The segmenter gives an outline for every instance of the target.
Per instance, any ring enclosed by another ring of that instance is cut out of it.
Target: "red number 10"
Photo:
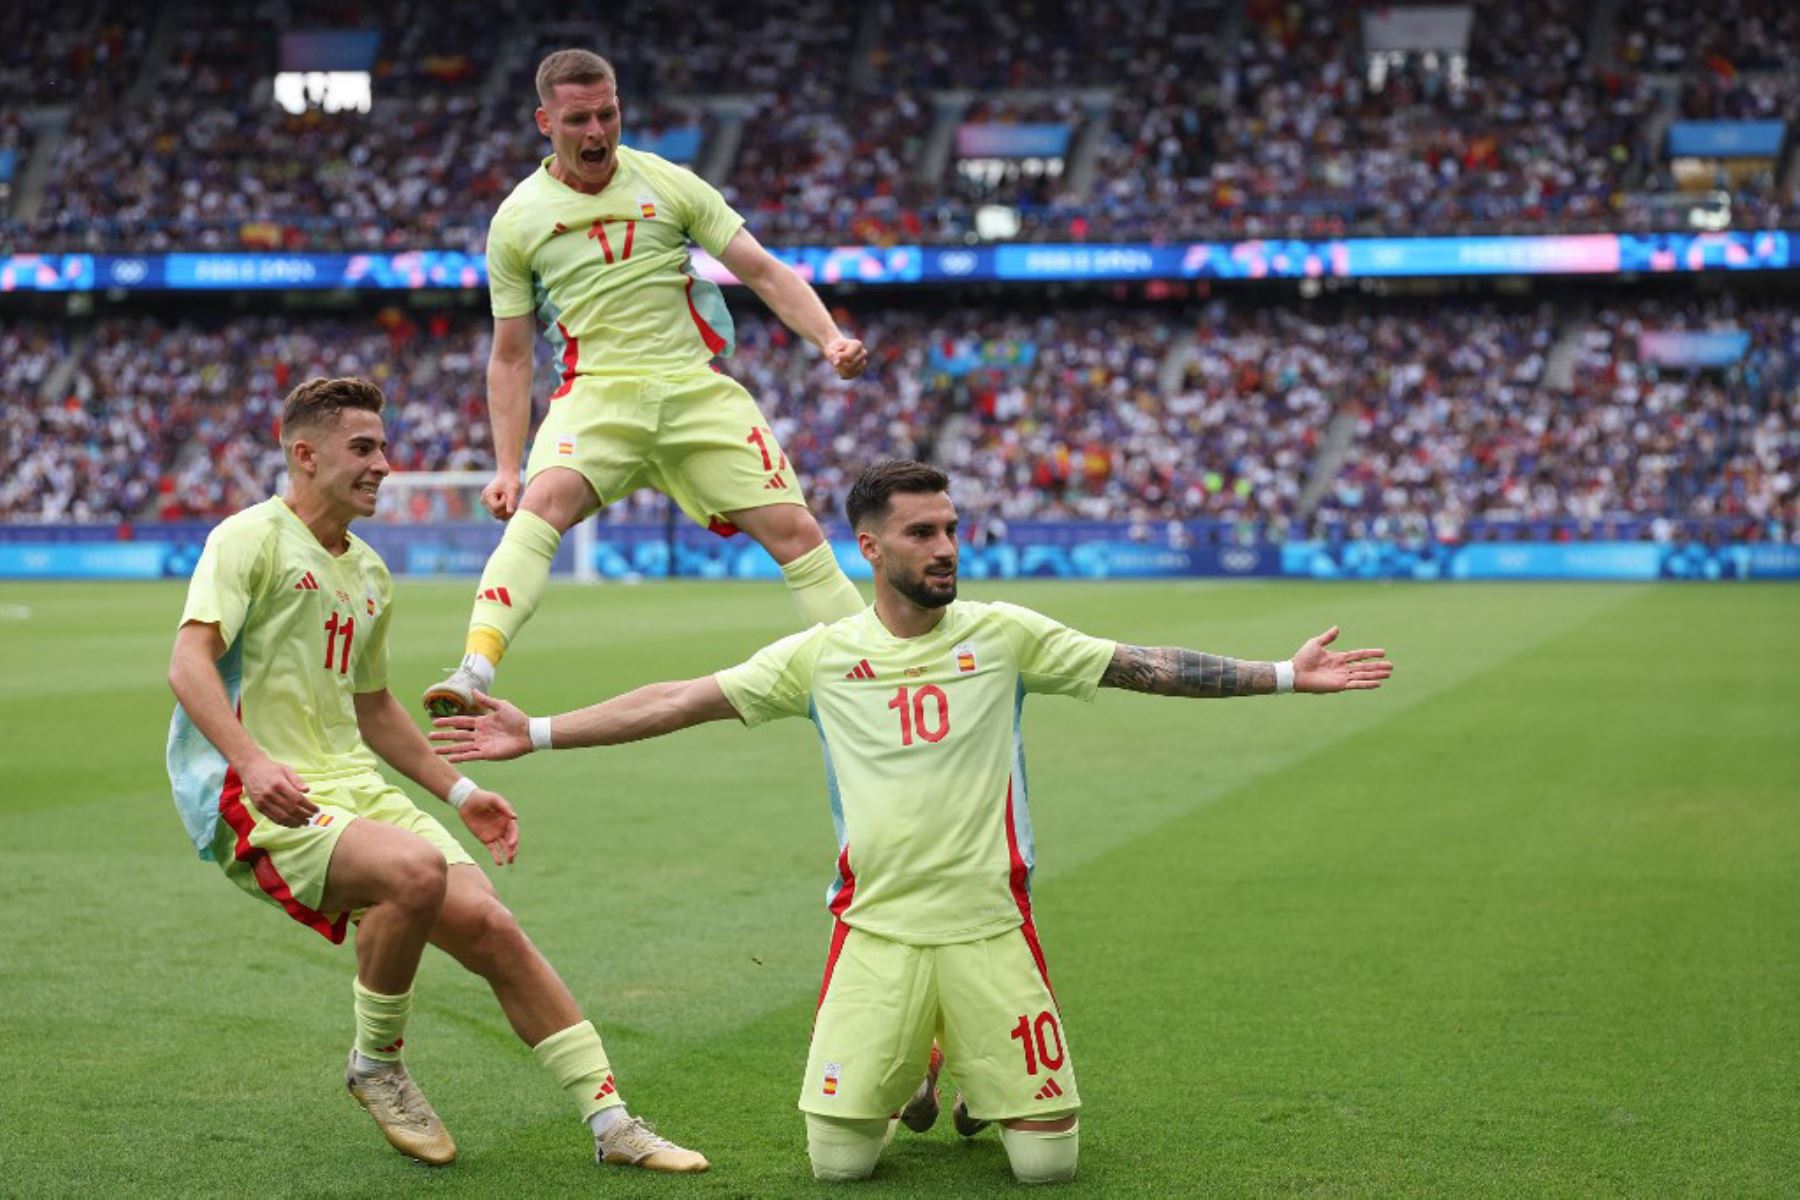
[[[327,672],[333,669],[338,637],[340,631],[343,637],[341,659],[336,666],[340,674],[347,674],[355,628],[355,617],[342,617],[340,625],[340,615],[334,611],[324,627],[328,635],[325,661],[324,665]]]
[[[1037,1075],[1040,1061],[1046,1070],[1054,1071],[1062,1066],[1065,1060],[1065,1052],[1056,1018],[1049,1010],[1039,1013],[1034,1022],[1028,1015],[1021,1015],[1010,1034],[1010,1038],[1021,1041],[1025,1058],[1027,1074]],[[1050,1038],[1054,1038],[1054,1051],[1050,1044]]]
[[[899,712],[902,746],[912,746],[915,732],[927,742],[936,743],[946,736],[950,728],[947,695],[935,685],[926,685],[915,690],[902,686],[886,706]],[[934,701],[936,709],[935,724],[928,724],[924,702],[929,698]]]

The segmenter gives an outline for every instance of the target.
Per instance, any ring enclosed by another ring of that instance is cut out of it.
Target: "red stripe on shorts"
[[[851,928],[840,919],[835,924],[825,967],[816,1009],[821,1007],[828,991],[835,967]]]
[[[274,900],[295,920],[319,933],[334,944],[341,944],[345,938],[349,913],[340,914],[334,922],[321,913],[300,903],[274,866],[266,851],[251,844],[249,838],[256,824],[242,801],[243,786],[235,770],[228,768],[219,800],[219,809],[222,817],[236,834],[234,857],[240,862],[248,864],[259,887]]]

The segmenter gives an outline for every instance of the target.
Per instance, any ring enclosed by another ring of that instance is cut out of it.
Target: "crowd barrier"
[[[962,548],[961,572],[965,579],[1063,578],[1067,579],[1262,578],[1424,580],[1604,580],[1608,581],[1800,579],[1800,544],[1619,541],[1488,541],[1454,544],[1359,540],[1234,541],[1214,523],[1140,525],[1121,523],[1020,523]],[[204,522],[119,528],[95,526],[0,526],[0,579],[183,579],[192,572],[209,526]],[[600,578],[777,579],[778,567],[746,537],[724,539],[683,523],[676,525],[597,525],[592,562]],[[400,575],[477,577],[499,538],[499,525],[485,521],[426,525],[364,523],[355,528]],[[830,530],[834,552],[853,578],[867,579],[869,571],[846,530]],[[566,539],[555,566],[558,573],[574,574],[574,539]]]
[[[992,281],[1047,282],[1212,279],[1340,279],[1464,276],[1603,276],[1789,270],[1800,267],[1800,230],[1691,233],[1295,239],[1154,243],[1033,243],[962,246],[783,246],[770,249],[813,284],[910,285]],[[449,250],[418,250],[399,253],[180,253],[143,255],[23,254],[0,257],[0,292],[45,292],[367,289],[379,290],[476,289],[488,283],[484,256]],[[692,260],[697,275],[721,283],[737,282],[718,260],[696,249]]]

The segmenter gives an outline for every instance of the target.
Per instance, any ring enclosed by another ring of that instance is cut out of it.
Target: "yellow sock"
[[[410,1015],[412,990],[396,995],[386,995],[367,989],[359,979],[353,979],[353,987],[356,1024],[356,1051],[367,1058],[382,1061],[398,1061],[401,1056],[404,1030]]]
[[[500,543],[487,562],[477,592],[466,649],[470,653],[477,653],[497,665],[506,648],[534,613],[543,595],[562,534],[536,514],[521,509],[508,521]]]
[[[584,1020],[545,1039],[533,1047],[533,1054],[576,1104],[584,1121],[602,1109],[625,1103],[614,1083],[606,1053],[597,1030],[591,1021]]]
[[[783,576],[806,624],[830,623],[861,611],[865,605],[860,595],[839,566],[827,541],[781,567]]]

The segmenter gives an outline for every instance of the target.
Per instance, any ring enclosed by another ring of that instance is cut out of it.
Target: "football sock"
[[[872,1173],[883,1149],[891,1123],[889,1118],[855,1119],[827,1117],[809,1112],[805,1114],[809,1157],[815,1178],[822,1181],[843,1182],[865,1179]]]
[[[497,665],[511,641],[528,621],[541,601],[562,536],[551,524],[535,514],[521,508],[506,524],[502,539],[485,566],[472,613],[466,651]]]
[[[361,1070],[363,1058],[378,1063],[391,1063],[400,1060],[404,1031],[411,1009],[412,989],[398,995],[385,995],[366,988],[359,979],[353,979],[353,986],[356,1033],[355,1047]]]
[[[612,1126],[628,1117],[628,1109],[621,1103],[598,1110],[586,1118],[586,1122],[596,1137],[603,1136]]]
[[[583,1119],[587,1120],[602,1110],[625,1104],[613,1081],[608,1060],[599,1035],[591,1021],[584,1020],[545,1039],[533,1047],[533,1054],[576,1104]]]
[[[1061,1183],[1073,1180],[1076,1172],[1079,1147],[1079,1122],[1064,1131],[1001,1129],[1002,1141],[1015,1177],[1020,1183],[1029,1184]]]
[[[828,542],[823,542],[812,550],[781,566],[782,574],[806,624],[830,623],[861,611],[864,606],[862,598],[839,566]]]

